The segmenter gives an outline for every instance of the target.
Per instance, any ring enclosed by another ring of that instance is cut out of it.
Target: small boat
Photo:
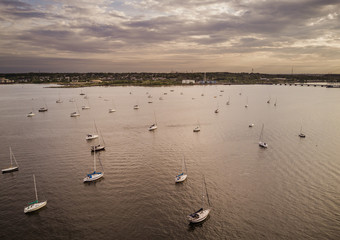
[[[105,150],[105,144],[102,134],[99,134],[98,140],[98,144],[96,145],[92,145],[91,148],[91,152],[95,152]],[[95,124],[96,130],[97,134],[98,132],[97,127]]]
[[[60,93],[59,92],[59,97],[56,101],[56,103],[62,103],[63,102],[60,97]]]
[[[109,113],[117,112],[116,111],[114,102],[112,99],[113,108],[111,108],[109,109]]]
[[[29,203],[27,207],[24,208],[24,213],[28,213],[31,212],[38,210],[45,206],[46,206],[47,202],[47,200],[45,201],[39,202],[38,199],[37,189],[36,186],[35,176],[33,173],[34,184],[36,199],[34,202]]]
[[[48,111],[48,109],[46,104],[45,102],[45,107],[40,108],[38,111],[40,112],[44,112]]]
[[[152,95],[148,95],[148,98],[152,98]]]
[[[163,98],[161,97],[159,97],[159,100],[163,100]]]
[[[10,150],[10,167],[6,168],[7,169],[2,169],[2,173],[4,173],[2,174],[12,172],[14,171],[18,171],[19,169],[19,167],[15,157],[11,149],[11,147],[9,148]],[[13,159],[15,163],[15,165],[13,165],[13,164]]]
[[[176,175],[175,179],[175,183],[179,183],[185,181],[187,177],[187,171],[185,159],[183,156],[182,167],[182,172],[180,174]],[[184,171],[183,172],[183,167],[186,170]]]
[[[84,95],[86,94],[82,92],[82,89],[80,95]]]
[[[193,129],[193,132],[200,132],[200,126],[198,122],[197,126]]]
[[[174,90],[170,90],[170,92],[174,92]]]
[[[248,108],[248,96],[247,99],[246,103],[245,108]]]
[[[156,124],[151,124],[153,125],[149,126],[148,130],[150,131],[153,131],[157,129],[157,124],[155,123]]]
[[[270,97],[267,101],[268,104],[270,104],[271,99]]]
[[[226,105],[230,105],[230,97],[229,95],[228,100],[226,103]]]
[[[220,92],[224,92],[224,90],[220,90]]]
[[[202,198],[202,207],[197,211],[187,216],[190,223],[194,223],[193,224],[202,222],[203,221],[207,218],[211,210],[209,197],[206,186],[205,179],[203,176]],[[204,209],[204,198],[206,194],[206,196],[208,201],[209,207],[208,209]],[[205,195],[204,193],[204,189],[206,193]]]
[[[252,123],[248,125],[250,126],[248,127],[253,127],[254,125],[254,123]]]
[[[94,152],[93,156],[94,154],[94,171],[91,173],[87,174],[87,175],[83,180],[84,184],[86,182],[92,182],[97,180],[103,177],[104,176],[104,172],[97,172],[96,169],[96,157],[95,159],[96,154]]]
[[[76,105],[76,101],[75,104],[77,111],[71,113],[70,116],[71,117],[76,117],[80,116],[77,104]]]
[[[135,105],[134,105],[133,109],[137,109],[135,110],[139,109],[139,105],[137,104]]]
[[[88,106],[82,106],[82,110],[86,110],[91,108]]]
[[[70,101],[68,102],[74,102],[75,101],[74,98],[72,98],[68,100]]]
[[[97,144],[99,145],[91,146],[91,152],[95,152],[105,150],[105,146],[103,145]]]
[[[153,101],[148,101],[148,103],[153,103]]]
[[[262,140],[263,136],[263,133],[264,125],[263,123],[260,136],[259,145],[261,148],[267,148],[268,147],[267,143]]]
[[[180,95],[183,95],[183,92],[181,92]]]
[[[202,96],[204,96],[203,92],[201,95]]]
[[[217,109],[216,108],[215,113],[219,113],[219,109]]]
[[[277,106],[277,100],[276,98],[274,105],[275,106]]]
[[[301,125],[299,137],[301,138],[305,138],[306,136],[302,131],[302,127]]]
[[[80,116],[80,114],[76,112],[72,112],[70,115],[70,117],[75,117]]]
[[[87,134],[86,136],[86,140],[90,140],[95,139],[99,137],[99,135],[95,134]]]
[[[157,129],[157,123],[155,114],[154,112],[155,123],[150,126],[149,126],[148,130],[151,131],[153,131]]]
[[[26,116],[28,117],[32,117],[36,115],[32,112],[31,112]]]

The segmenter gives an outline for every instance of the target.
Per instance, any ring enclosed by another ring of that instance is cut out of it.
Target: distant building
[[[96,80],[91,80],[91,82],[96,83],[102,83],[102,80],[98,80],[100,79]]]
[[[195,80],[182,80],[182,84],[195,84]]]
[[[0,78],[0,83],[3,84],[10,83],[14,83],[14,80],[10,80],[5,78]]]

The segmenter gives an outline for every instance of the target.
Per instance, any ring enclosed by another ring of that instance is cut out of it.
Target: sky
[[[340,74],[340,0],[157,0],[0,0],[0,73],[41,72],[190,72],[239,72],[282,73]]]

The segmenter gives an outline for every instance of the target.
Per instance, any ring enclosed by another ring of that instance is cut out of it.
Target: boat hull
[[[196,217],[192,217],[190,214],[188,217],[188,219],[190,223],[199,223],[205,220],[208,216],[211,210],[212,209],[205,209],[207,210],[203,210],[195,214]]]
[[[104,176],[104,174],[102,173],[98,174],[94,174],[90,175],[93,177],[88,177],[88,176],[84,178],[83,182],[85,183],[86,182],[92,182],[98,180]]]
[[[184,174],[180,176],[176,176],[175,178],[175,182],[178,183],[182,182],[186,180],[187,176],[188,175]]]
[[[266,148],[269,146],[267,144],[263,142],[259,142],[259,146],[262,148]]]
[[[99,135],[90,135],[92,136],[88,136],[87,135],[86,140],[91,140],[95,139],[99,137]]]
[[[91,146],[91,152],[95,152],[105,150],[105,146]]]
[[[17,171],[19,170],[19,167],[8,167],[10,168],[2,169],[2,172],[3,174],[6,173]]]
[[[28,213],[36,211],[40,209],[45,206],[46,206],[47,202],[48,201],[43,201],[45,202],[41,202],[30,205],[24,208],[24,213]]]
[[[150,126],[148,130],[150,131],[153,131],[157,129],[157,126],[152,126],[151,128]]]

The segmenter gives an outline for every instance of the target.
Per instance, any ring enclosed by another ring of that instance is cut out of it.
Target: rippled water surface
[[[89,96],[88,102],[80,95],[81,89],[46,88],[46,85],[9,85],[0,87],[0,131],[1,135],[0,168],[6,168],[9,164],[9,146],[11,146],[20,167],[18,172],[0,175],[0,238],[5,239],[338,239],[340,232],[340,90],[317,87],[269,86],[206,86],[145,88],[141,87],[94,87],[81,90]],[[94,119],[106,145],[106,150],[97,154],[103,166],[97,165],[98,170],[104,170],[105,178],[93,184],[84,184],[82,180],[93,168],[93,156],[90,151],[90,142],[85,141],[85,134],[94,132]],[[209,219],[199,225],[189,225],[186,216],[202,206],[202,178],[204,174],[212,208]],[[23,211],[27,203],[35,200],[32,173],[36,176],[39,199],[48,199],[48,206],[35,213],[26,216]],[[183,156],[186,160],[188,177],[183,184],[174,184],[174,176],[181,172]],[[263,138],[270,146],[266,149],[260,149],[258,145],[262,124],[264,124]],[[148,126],[156,121],[159,128],[153,132],[148,132]],[[70,114],[79,106],[80,117],[71,118]],[[38,109],[46,104],[49,112],[39,113]],[[298,137],[301,126],[306,136],[305,140]],[[202,132],[192,132],[199,122]],[[25,116],[33,109],[36,115],[31,118]],[[90,110],[81,110],[81,105],[90,105]],[[107,111],[114,106],[118,110],[112,114]],[[64,103],[56,104],[59,95]],[[135,104],[141,107],[137,110],[132,109]],[[213,113],[218,106],[220,113]],[[75,103],[68,101],[72,98],[76,99]],[[255,124],[253,128],[247,127],[251,123]],[[230,105],[225,104],[230,96]]]

